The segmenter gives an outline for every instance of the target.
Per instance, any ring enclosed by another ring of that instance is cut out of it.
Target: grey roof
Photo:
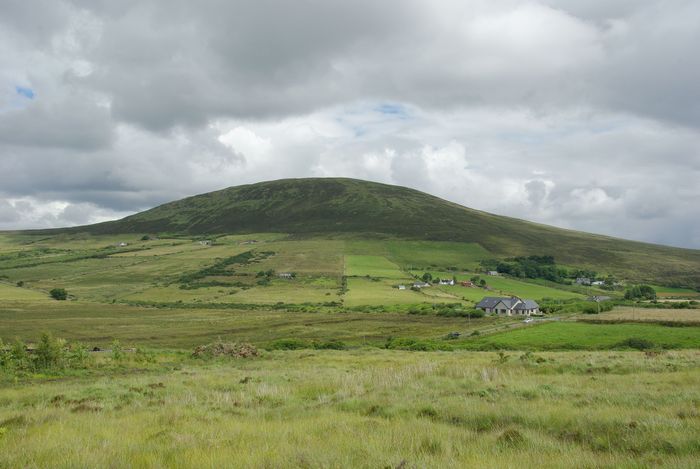
[[[516,310],[531,309],[535,309],[539,308],[539,307],[538,303],[533,300],[529,299],[525,299],[515,307]]]
[[[494,308],[499,302],[503,302],[508,309],[515,309],[519,310],[526,309],[535,309],[540,307],[534,300],[526,299],[521,299],[517,297],[485,297],[475,306],[478,308]]]

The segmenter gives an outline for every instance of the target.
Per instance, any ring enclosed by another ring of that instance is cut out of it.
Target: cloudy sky
[[[0,229],[67,226],[116,218],[175,199],[234,185],[288,177],[347,176],[408,186],[475,208],[559,226],[652,242],[700,248],[700,2],[693,0],[552,0],[548,1],[384,0],[202,0],[122,1],[99,0],[0,0]]]

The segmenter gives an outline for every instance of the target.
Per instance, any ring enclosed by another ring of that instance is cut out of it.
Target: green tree
[[[643,285],[635,285],[628,288],[625,292],[624,298],[628,300],[642,299],[651,300],[656,299],[656,293],[652,286],[641,284]]]
[[[35,361],[38,369],[59,369],[64,367],[65,363],[65,341],[61,339],[56,339],[49,333],[43,333],[36,350]]]
[[[49,292],[50,296],[56,300],[66,300],[68,295],[66,290],[63,288],[54,288]]]
[[[433,278],[431,274],[429,272],[425,272],[421,277],[423,281],[427,283],[431,282]]]

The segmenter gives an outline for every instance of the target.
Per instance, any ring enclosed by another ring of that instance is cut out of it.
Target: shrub
[[[633,348],[639,350],[646,350],[654,348],[655,344],[651,341],[647,339],[639,338],[629,338],[616,344],[615,347],[626,347]]]
[[[259,353],[256,347],[247,343],[237,343],[223,342],[220,340],[209,344],[196,347],[193,352],[192,356],[196,358],[212,358],[221,357],[246,358],[257,357]]]
[[[114,340],[111,345],[111,356],[112,360],[116,362],[120,362],[124,357],[124,351],[119,341],[118,340]]]
[[[63,288],[53,288],[49,293],[52,298],[56,300],[66,300],[67,298],[67,291]]]
[[[56,339],[49,333],[42,333],[35,355],[35,361],[37,369],[61,369],[65,366],[66,352],[65,348],[67,343],[62,339]]]
[[[328,340],[330,341],[316,342],[313,343],[313,348],[320,350],[342,350],[346,349],[346,345],[342,341],[334,340]]]
[[[422,340],[410,338],[389,338],[385,344],[385,348],[390,349],[417,351],[434,351],[438,350],[449,351],[453,350],[452,345],[431,340]]]
[[[309,348],[309,344],[307,342],[300,339],[281,339],[275,341],[270,345],[271,349],[276,350],[295,350]]]

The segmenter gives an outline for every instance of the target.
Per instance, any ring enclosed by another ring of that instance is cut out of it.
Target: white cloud
[[[548,0],[522,2],[393,0],[296,4],[278,2],[272,14],[263,4],[206,0],[195,5],[185,2],[86,2],[82,0],[41,1],[39,8],[15,1],[4,8],[0,26],[0,229],[82,223],[139,210],[173,199],[233,185],[285,177],[348,176],[410,186],[471,207],[552,224],[651,241],[700,247],[700,189],[700,60],[698,56],[700,5],[686,0],[635,2]],[[29,87],[37,93],[33,100],[18,97],[15,86]]]

